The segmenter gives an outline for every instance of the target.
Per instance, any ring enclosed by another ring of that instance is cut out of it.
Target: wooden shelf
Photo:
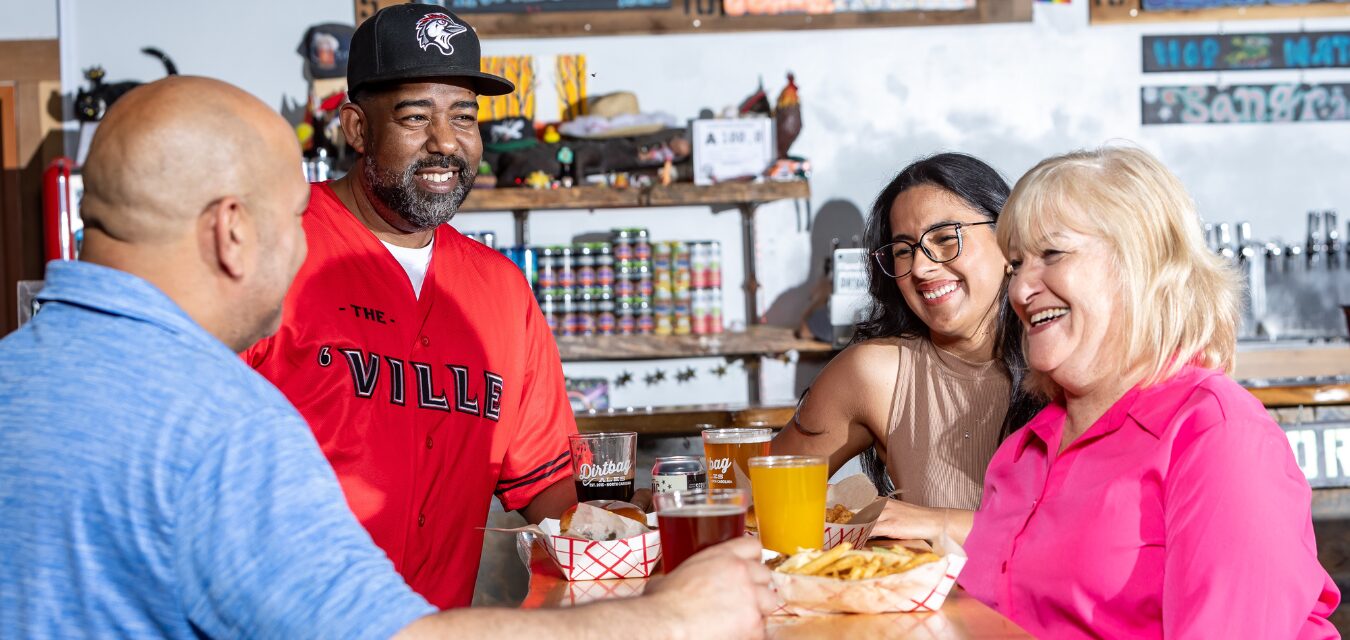
[[[605,412],[578,414],[575,419],[581,432],[634,431],[644,436],[697,436],[700,432],[700,425],[711,425],[715,427],[738,427],[761,426],[782,427],[790,420],[795,410],[794,406],[751,407],[743,405],[700,405],[651,408],[637,408]]]
[[[1279,5],[1275,4],[1240,7],[1223,7],[1183,10],[1143,10],[1140,0],[1094,0],[1090,6],[1090,22],[1095,25],[1153,22],[1165,22],[1300,19],[1328,17],[1350,17],[1350,4],[1346,0],[1309,4]]]
[[[809,199],[810,190],[808,181],[791,182],[727,183],[708,186],[697,186],[691,183],[679,183],[666,186],[621,189],[595,186],[586,186],[552,190],[540,190],[525,188],[474,189],[459,212],[521,211],[634,208],[681,206],[705,206],[755,204],[787,199]]]
[[[809,339],[797,339],[790,328],[762,325],[756,325],[743,332],[728,332],[714,335],[666,336],[620,336],[558,337],[557,342],[562,360],[570,362],[663,359],[695,357],[775,356],[795,351],[802,354],[832,353],[836,350],[831,344]]]
[[[721,2],[714,3],[714,9],[701,11],[687,3],[673,2],[669,7],[644,9],[634,8],[593,11],[542,11],[490,13],[464,12],[460,14],[482,38],[575,37],[593,35],[605,35],[689,33],[721,33],[746,31],[934,26],[1016,22],[1029,22],[1032,18],[1032,0],[978,0],[974,8],[962,10],[923,10],[873,11],[820,14],[787,13],[776,15],[727,16],[723,11]],[[357,25],[380,8],[408,0],[355,0]]]

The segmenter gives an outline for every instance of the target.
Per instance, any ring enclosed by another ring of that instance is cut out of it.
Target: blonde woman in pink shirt
[[[1014,269],[1008,298],[1026,328],[1027,386],[1051,404],[1000,446],[988,469],[983,499],[965,547],[971,559],[960,578],[965,589],[1041,638],[1339,638],[1327,618],[1340,601],[1336,586],[1318,562],[1310,511],[1311,493],[1285,437],[1261,404],[1228,376],[1234,360],[1240,284],[1231,268],[1205,248],[1195,207],[1179,180],[1147,152],[1125,146],[1061,155],[1041,162],[1017,183],[1001,216],[996,238]]]

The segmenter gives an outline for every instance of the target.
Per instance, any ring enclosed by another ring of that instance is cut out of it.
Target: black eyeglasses
[[[905,277],[913,270],[916,248],[920,249],[933,263],[944,263],[952,261],[960,255],[963,245],[962,228],[996,224],[993,220],[974,223],[947,223],[930,228],[921,235],[916,243],[897,241],[885,245],[871,253],[884,273],[891,278]]]

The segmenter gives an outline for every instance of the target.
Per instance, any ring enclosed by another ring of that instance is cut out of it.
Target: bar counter
[[[872,615],[841,614],[804,617],[781,615],[770,616],[767,625],[767,637],[777,639],[784,639],[893,638],[921,638],[935,640],[998,639],[1033,638],[1016,624],[956,587],[937,612]],[[640,595],[648,579],[642,578],[569,582],[561,574],[539,543],[528,544],[519,543],[522,559],[528,558],[530,577],[529,591],[520,606],[527,609],[578,605],[593,601],[633,597]]]

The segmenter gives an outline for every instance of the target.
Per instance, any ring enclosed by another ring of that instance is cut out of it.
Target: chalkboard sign
[[[1149,87],[1141,88],[1142,123],[1146,125],[1191,124],[1280,123],[1336,121],[1350,120],[1350,83],[1331,83],[1315,84],[1282,83],[1266,84],[1210,86],[1205,85]]]
[[[1341,0],[1142,0],[1143,9],[1148,11],[1189,10],[1242,7],[1271,6],[1306,5],[1329,3],[1336,2]]]
[[[567,11],[610,11],[630,9],[662,9],[671,7],[671,0],[444,0],[437,3],[447,7],[453,12],[459,14],[556,12]]]
[[[1144,72],[1226,71],[1281,69],[1304,69],[1350,67],[1350,31],[1302,33],[1253,33],[1245,34],[1144,36],[1142,51]]]

